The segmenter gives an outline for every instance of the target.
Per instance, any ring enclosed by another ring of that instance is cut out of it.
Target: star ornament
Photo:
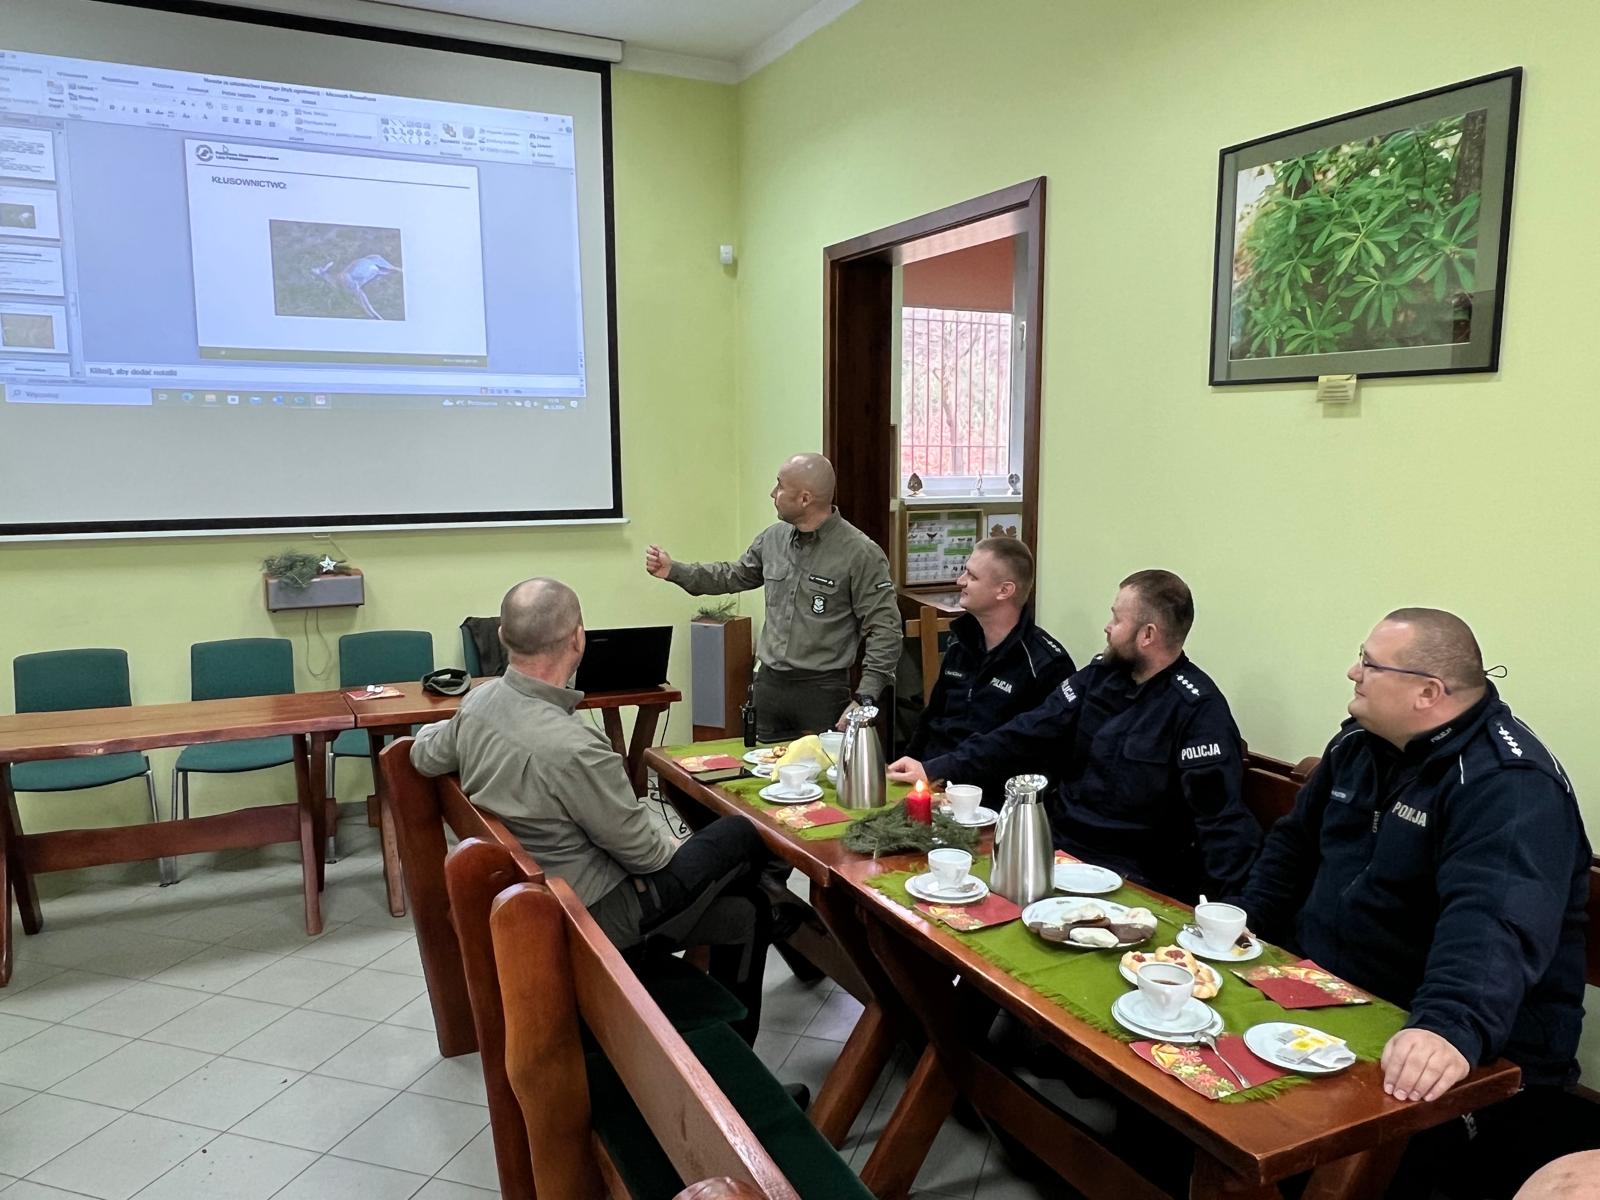
[[[329,556],[325,555],[319,562],[318,565],[322,574],[331,574],[335,572],[339,564]]]

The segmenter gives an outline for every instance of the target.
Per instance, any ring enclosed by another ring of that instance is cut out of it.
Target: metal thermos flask
[[[996,824],[993,865],[990,882],[991,889],[1023,907],[1052,893],[1053,886],[1053,842],[1041,793],[1048,783],[1043,775],[1015,776],[1006,783],[1004,804]]]
[[[886,776],[882,748],[873,724],[879,712],[874,706],[859,706],[850,711],[842,743],[837,791],[840,805],[846,809],[876,808],[884,804]]]

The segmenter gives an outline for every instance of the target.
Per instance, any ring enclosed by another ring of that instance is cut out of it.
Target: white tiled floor
[[[492,1200],[498,1193],[477,1058],[440,1059],[410,922],[388,916],[374,833],[358,818],[341,824],[342,861],[329,866],[323,906],[327,930],[318,940],[304,935],[299,866],[291,846],[182,859],[182,883],[162,890],[152,863],[42,876],[45,932],[17,938],[14,981],[0,992],[0,1200]],[[829,981],[803,986],[773,954],[769,960],[760,1055],[782,1080],[819,1086],[860,1009]],[[948,1122],[917,1182],[916,1197],[1014,1200],[1056,1195],[1015,1178],[992,1139]],[[880,1082],[842,1151],[859,1170],[903,1090],[910,1063],[901,1060]]]

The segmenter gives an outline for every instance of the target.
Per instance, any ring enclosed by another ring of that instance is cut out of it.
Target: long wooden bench
[[[527,1160],[521,1113],[504,1069],[504,1030],[498,1007],[475,1003],[475,994],[493,994],[497,986],[488,914],[495,894],[513,882],[541,882],[545,875],[537,862],[500,820],[471,803],[454,774],[430,779],[410,765],[411,737],[388,745],[380,756],[395,821],[401,862],[442,1057],[480,1052],[503,1196],[508,1200],[533,1197],[532,1169]],[[742,1021],[747,1014],[743,1006],[715,981],[675,958],[651,959],[646,983],[675,1021],[686,1028],[712,1021]],[[495,846],[507,864],[490,888],[452,889],[447,877],[447,829],[458,838]]]
[[[521,1105],[537,1193],[566,1200],[613,1197],[649,1200],[750,1194],[727,1190],[741,1184],[769,1200],[867,1200],[871,1196],[746,1043],[723,1022],[684,1032],[676,1029],[565,883],[553,878],[544,884],[518,883],[498,894],[489,920],[499,974],[499,1002],[506,1031],[506,1068]],[[453,850],[447,872],[454,892],[485,889],[512,867],[499,847],[471,840]]]

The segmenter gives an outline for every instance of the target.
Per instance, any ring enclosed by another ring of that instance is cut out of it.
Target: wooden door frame
[[[824,313],[823,447],[839,474],[836,500],[848,519],[886,550],[892,545],[890,466],[892,275],[894,265],[1019,233],[1024,234],[1029,308],[1024,334],[1023,426],[1024,478],[1031,482],[1022,499],[1022,540],[1037,552],[1037,523],[1040,476],[1040,445],[1045,177],[1039,177],[827,247],[824,251]]]

